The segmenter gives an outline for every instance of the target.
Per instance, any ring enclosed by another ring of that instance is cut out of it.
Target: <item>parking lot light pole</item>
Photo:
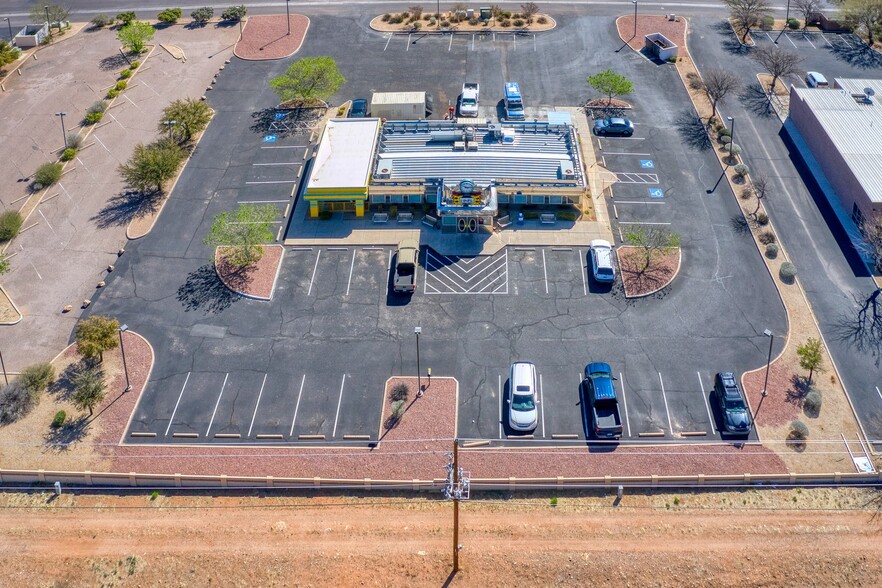
[[[777,45],[780,37],[782,35],[789,20],[790,0],[787,0],[786,14],[785,19],[785,23],[778,35],[775,39],[773,43]]]
[[[6,20],[8,26],[9,32],[9,40],[10,44],[12,44],[14,38],[12,33],[11,22],[9,17],[4,17],[4,20]]]
[[[764,383],[761,395],[763,397],[767,396],[767,386],[771,359],[773,342],[774,340],[774,335],[771,330],[767,329],[762,333],[766,336],[770,338],[770,342],[769,347]]]
[[[416,336],[416,352],[417,364],[418,386],[417,397],[421,397],[423,393],[421,385],[420,358],[420,354],[419,339],[421,332],[421,326],[417,326],[413,329]]]
[[[163,123],[166,127],[169,135],[169,139],[173,138],[172,137],[172,132],[174,127],[177,123],[177,121],[173,120],[169,120],[167,121],[163,121]]]
[[[638,0],[632,0],[632,2],[634,6],[634,30],[633,37],[636,38],[637,34],[637,18]]]
[[[61,117],[61,124],[64,142],[64,146],[65,150],[68,146],[67,141],[66,131],[64,123],[64,117],[68,114],[65,112],[59,112],[54,115]]]
[[[735,134],[734,132],[735,120],[733,116],[727,116],[727,120],[730,124],[730,138],[731,138],[729,150],[729,157],[731,162],[733,155],[733,150]]]
[[[123,333],[128,330],[128,326],[126,324],[122,324],[118,329],[122,359],[126,381],[126,385],[125,392],[128,392],[132,390],[132,387],[130,383],[126,360],[125,355],[123,339]]]
[[[287,35],[291,34],[290,24],[290,20],[289,5],[290,0],[286,0],[286,9],[287,31]]]
[[[49,15],[49,9],[48,5],[45,5],[44,8],[46,15],[46,19],[48,30],[50,36],[52,35],[51,30],[51,23]]]

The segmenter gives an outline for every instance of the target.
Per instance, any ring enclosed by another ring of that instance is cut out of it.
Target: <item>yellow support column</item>
[[[317,218],[319,215],[319,203],[316,201],[310,201],[310,217],[313,218]]]
[[[364,200],[357,200],[356,202],[355,200],[356,212],[356,216],[359,217],[363,217],[364,215]]]

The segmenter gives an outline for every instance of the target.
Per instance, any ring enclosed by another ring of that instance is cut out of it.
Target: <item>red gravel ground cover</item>
[[[290,36],[288,32],[285,15],[255,16],[249,17],[244,27],[242,37],[235,46],[234,53],[239,58],[249,60],[269,60],[289,57],[298,51],[301,47],[310,23],[309,18],[303,15],[290,14]]]
[[[656,252],[648,268],[641,272],[644,254],[642,250],[636,247],[622,246],[617,251],[620,274],[622,278],[623,286],[627,297],[636,297],[648,295],[662,289],[672,282],[678,272],[680,265],[680,249],[674,249],[662,252]]]
[[[762,398],[761,394],[765,378],[765,368],[743,375],[743,386],[755,413],[757,424],[771,426],[781,425],[796,419],[801,412],[803,395],[793,373],[783,361],[779,360],[770,365],[766,397]]]
[[[628,109],[632,108],[631,104],[625,101],[613,98],[613,99],[602,98],[596,99],[587,102],[585,106],[588,108],[607,108]]]
[[[216,259],[216,271],[222,282],[232,291],[245,296],[265,300],[271,300],[276,280],[281,264],[284,248],[279,245],[262,246],[264,253],[258,262],[245,268],[237,268],[229,264],[223,256],[224,247],[219,247]]]
[[[686,50],[686,21],[684,17],[678,16],[678,21],[669,21],[666,16],[637,14],[637,34],[634,36],[634,13],[619,17],[616,21],[619,37],[633,49],[638,52],[644,48],[644,36],[653,33],[660,33],[679,47],[684,51]]]

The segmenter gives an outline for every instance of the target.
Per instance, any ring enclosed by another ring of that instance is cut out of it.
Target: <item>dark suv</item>
[[[749,435],[752,428],[752,418],[743,393],[737,383],[734,373],[730,372],[716,373],[714,387],[714,397],[720,412],[723,431],[731,434],[742,435]]]

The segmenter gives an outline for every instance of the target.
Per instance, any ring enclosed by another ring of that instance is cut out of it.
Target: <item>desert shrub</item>
[[[54,416],[51,425],[54,428],[59,428],[63,426],[66,420],[67,416],[65,410],[59,410]]]
[[[120,72],[120,78],[124,79],[128,79],[129,78],[133,75],[133,71],[129,69],[126,69]]]
[[[509,20],[502,20],[500,24],[503,28],[507,28],[511,26],[511,21]]]
[[[444,28],[448,28],[452,25],[451,24],[450,22],[446,20],[442,20],[441,23],[441,27]]]
[[[168,8],[158,13],[157,18],[160,22],[167,23],[175,23],[182,16],[182,12],[181,8]]]
[[[734,166],[734,170],[737,176],[742,177],[749,173],[749,168],[746,164],[740,163]]]
[[[135,12],[131,11],[126,11],[128,12],[123,12],[116,15],[115,20],[120,21],[121,27],[127,26],[133,22],[136,18]]]
[[[691,72],[687,73],[688,88],[695,90],[701,90],[704,86],[703,82],[701,78],[696,72]]]
[[[577,220],[578,216],[576,212],[570,211],[561,211],[556,213],[557,219],[567,221],[573,221]]]
[[[727,152],[729,152],[733,157],[738,155],[741,154],[742,150],[741,146],[737,144],[731,142],[727,142],[729,143],[729,147],[727,148]]]
[[[789,262],[784,262],[779,270],[779,274],[782,280],[786,283],[792,283],[797,275],[797,268],[793,263]]]
[[[115,19],[108,15],[102,14],[98,14],[90,21],[92,25],[96,28],[102,28],[106,26],[112,25]]]
[[[755,195],[753,190],[751,186],[746,186],[741,190],[740,195],[741,199],[746,200],[750,199]]]
[[[119,80],[114,87],[116,89],[121,91],[122,90],[126,89],[127,87],[128,82],[125,80]]]
[[[391,15],[387,13],[382,15],[381,20],[383,22],[389,22],[390,18],[391,20]]]
[[[758,239],[762,244],[766,245],[771,244],[776,242],[776,238],[775,234],[771,231],[766,230],[758,235]]]
[[[392,389],[390,393],[390,400],[395,401],[404,400],[408,400],[409,390],[409,386],[403,382],[398,382]]]
[[[792,17],[787,20],[787,26],[791,29],[795,29],[799,28],[800,24],[799,20],[795,18]]]
[[[63,172],[63,165],[56,163],[45,163],[38,168],[34,174],[33,179],[35,184],[38,184],[44,187],[49,186],[59,181]]]
[[[678,61],[678,57],[676,56],[671,56],[668,60],[669,63],[675,63]]]
[[[69,133],[66,138],[67,146],[77,149],[81,148],[84,142],[84,138],[77,133]]]
[[[49,363],[39,363],[28,367],[23,370],[19,376],[18,380],[31,394],[38,394],[46,390],[55,380],[55,371],[53,366]]]
[[[404,19],[399,16],[400,15],[395,15],[390,18],[388,22],[391,24],[398,24],[402,23]]]
[[[223,11],[222,15],[222,19],[226,21],[240,21],[245,17],[247,13],[247,9],[245,5],[236,5],[228,8]]]
[[[77,148],[69,147],[63,151],[60,157],[61,160],[66,162],[71,160],[75,158],[78,152]]]
[[[102,120],[103,116],[103,112],[90,112],[85,115],[84,120],[86,124],[92,125]]]
[[[150,500],[152,501],[156,500],[159,496],[159,492],[156,490],[155,490],[151,492],[150,496]]]
[[[509,11],[504,11],[501,13],[501,17],[504,19],[508,19],[512,18],[512,13]]]
[[[435,26],[437,23],[437,21],[435,17],[430,17],[429,22],[430,26]]]
[[[771,30],[774,26],[774,17],[770,16],[763,16],[761,22],[761,28],[764,30]]]
[[[25,416],[31,411],[35,404],[35,399],[21,383],[15,381],[0,388],[0,425],[5,425],[10,424]]]
[[[720,138],[725,137],[731,137],[731,129],[730,129],[726,127],[722,127],[718,132],[718,134]]]
[[[525,21],[519,18],[513,21],[513,25],[516,27],[523,27],[525,23]]]
[[[213,7],[209,6],[204,6],[196,9],[192,11],[190,15],[194,22],[198,24],[203,25],[209,21],[213,17],[214,13]]]
[[[822,402],[822,397],[820,392],[816,390],[811,390],[806,396],[803,401],[803,409],[806,414],[812,417],[817,417],[820,413]]]
[[[761,226],[766,226],[769,222],[769,218],[767,214],[762,212],[756,215],[756,222]]]
[[[134,70],[138,68],[140,65],[140,61],[132,61],[130,65],[130,69]]]
[[[414,22],[412,25],[413,30],[417,30],[421,29],[422,25],[422,23],[420,22]]]
[[[319,212],[319,219],[322,220],[330,220],[333,216],[331,211],[325,210],[323,210]]]
[[[765,255],[770,259],[774,259],[778,256],[779,249],[778,245],[774,243],[768,243],[765,248]]]
[[[23,217],[17,210],[10,210],[0,214],[0,242],[8,241],[14,238],[19,232],[23,224]]]
[[[478,25],[480,21],[479,18],[475,17],[473,17],[468,20],[469,25],[473,26],[477,26]]]
[[[545,24],[549,21],[548,20],[545,16],[540,16],[537,20],[538,23],[541,24]]]
[[[410,18],[411,16],[411,14],[407,11],[403,11],[399,16],[403,19],[401,20],[406,20]]]
[[[112,88],[107,92],[106,97],[108,99],[112,99],[117,98],[120,93],[119,89],[114,88]]]
[[[404,412],[405,408],[405,400],[398,400],[393,402],[391,406],[392,410],[391,416],[396,419],[400,419]]]
[[[809,430],[806,424],[799,420],[795,420],[790,423],[790,438],[798,440],[804,440],[808,438],[809,434]]]

